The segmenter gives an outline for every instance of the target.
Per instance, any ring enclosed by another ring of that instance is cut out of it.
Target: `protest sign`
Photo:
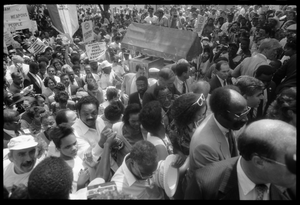
[[[4,25],[5,23],[8,27],[12,27],[12,30],[20,30],[29,28],[30,30],[31,26],[31,21],[29,18],[27,7],[25,4],[16,4],[12,5],[5,5],[4,8]]]
[[[104,42],[94,42],[96,43],[88,44],[85,46],[87,55],[88,55],[89,59],[89,60],[93,60],[97,61],[101,59],[105,60],[106,43]]]
[[[199,37],[200,35],[201,37],[202,33],[206,20],[207,17],[206,17],[199,15],[198,14],[197,25],[197,26],[195,30],[198,34]]]
[[[81,24],[82,28],[82,33],[84,42],[87,43],[91,42],[94,38],[93,33],[93,25],[91,19],[90,21],[86,21]]]
[[[38,38],[37,38],[35,42],[28,48],[28,52],[29,51],[33,54],[35,55],[44,51],[47,46]]]

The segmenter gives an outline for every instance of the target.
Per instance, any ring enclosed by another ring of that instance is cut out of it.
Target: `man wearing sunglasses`
[[[237,142],[238,148],[241,156],[227,159],[219,162],[215,162],[208,166],[197,170],[186,190],[184,199],[224,200],[288,200],[295,199],[296,195],[296,173],[294,173],[287,167],[288,161],[284,160],[290,149],[296,151],[296,128],[288,123],[278,120],[265,119],[256,121],[248,125],[243,133],[238,137]]]
[[[194,171],[207,165],[213,162],[224,160],[238,155],[236,147],[235,138],[233,131],[238,131],[245,125],[248,120],[247,115],[250,110],[245,99],[239,92],[240,92],[236,86],[227,86],[225,87],[219,87],[212,92],[209,102],[212,114],[206,117],[206,119],[197,128],[192,137],[190,145],[190,165],[188,173],[188,178],[192,175]]]
[[[132,195],[138,199],[167,199],[163,189],[158,184],[159,170],[160,164],[158,163],[163,163],[163,161],[159,161],[157,151],[155,147],[151,142],[144,140],[140,140],[133,145],[130,153],[126,155],[124,159],[122,164],[116,172],[112,178],[111,181],[116,183],[117,190],[123,192],[123,193]],[[183,162],[180,157],[177,157],[171,166],[178,168],[182,166]]]

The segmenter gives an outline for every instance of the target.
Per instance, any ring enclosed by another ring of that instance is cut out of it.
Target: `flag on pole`
[[[76,5],[68,4],[46,4],[48,9],[49,14],[51,18],[53,25],[56,29],[62,33],[67,34],[71,37],[72,37],[79,27]]]

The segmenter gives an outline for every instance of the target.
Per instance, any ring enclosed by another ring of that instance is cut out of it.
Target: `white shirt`
[[[126,159],[129,154],[127,154],[124,158],[122,165],[119,168],[113,176],[111,180],[115,182],[116,184],[117,190],[120,191],[124,192],[126,194],[130,194],[139,198],[140,199],[162,199],[164,198],[160,198],[164,195],[162,193],[158,193],[158,195],[149,197],[150,198],[145,198],[141,196],[142,192],[147,191],[147,188],[151,193],[151,188],[154,186],[158,186],[155,182],[155,177],[145,180],[137,180],[135,177],[128,168],[126,162],[125,164]]]
[[[103,91],[105,89],[109,86],[113,86],[114,78],[116,77],[114,76],[115,74],[113,70],[109,73],[111,74],[108,74],[102,73],[99,80],[99,85]]]
[[[84,166],[84,163],[82,159],[77,156],[73,159],[69,160],[65,160],[66,163],[72,168],[73,174],[72,191],[73,195],[77,190],[77,184],[79,176],[79,173],[82,168],[83,171],[86,166]]]
[[[247,176],[243,170],[241,166],[241,157],[240,157],[237,164],[237,172],[238,180],[239,192],[240,200],[256,200],[257,194],[255,190],[256,183],[255,185]],[[263,199],[264,200],[269,200],[269,192],[270,184],[266,184],[266,185],[268,188],[267,192],[265,192]]]
[[[114,66],[112,66],[112,68],[116,75],[121,78],[125,73],[125,71],[123,67],[124,66],[118,65]]]
[[[75,123],[72,126],[74,130],[74,134],[75,134],[77,140],[78,150],[77,154],[83,161],[85,152],[91,149],[92,154],[94,162],[98,162],[97,161],[102,154],[103,153],[103,149],[98,145],[98,143],[101,137],[101,133],[105,126],[104,122],[100,116],[98,115],[97,119],[96,120],[96,129],[90,128],[85,125],[80,119],[76,119]],[[115,171],[118,167],[115,161],[112,158],[110,159],[111,163],[111,168]]]
[[[7,159],[3,161],[3,182],[5,187],[9,190],[11,189],[13,185],[17,185],[24,184],[26,187],[27,185],[29,176],[33,169],[30,171],[26,173],[21,174],[17,174],[14,169],[14,163],[12,162],[9,163],[9,161],[11,160]],[[38,163],[44,159],[43,157],[36,160],[36,165],[35,163],[34,168]]]
[[[157,23],[158,19],[158,17],[154,15],[152,16],[154,17],[150,17],[149,14],[144,20],[149,24]]]

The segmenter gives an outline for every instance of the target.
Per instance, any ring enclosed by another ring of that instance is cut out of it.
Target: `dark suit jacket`
[[[138,94],[139,96],[138,92],[134,92],[136,93],[133,93],[129,96],[128,105],[131,104],[136,103],[140,105],[140,107],[142,107],[142,103],[141,105],[139,98]]]
[[[33,84],[33,90],[34,90],[36,94],[42,94],[42,89],[38,81],[34,78],[32,74],[28,72],[24,79],[24,87],[26,87],[32,84]]]
[[[209,82],[210,86],[210,91],[209,93],[211,94],[213,90],[219,87],[222,87],[222,85],[217,76],[215,76],[217,75],[213,76]],[[227,78],[227,83],[228,85],[232,85],[232,81],[231,78]]]
[[[143,104],[143,106],[147,103],[151,101],[156,100],[156,98],[154,94],[155,88],[158,86],[157,81],[156,83],[149,87],[145,93],[144,93],[142,102]],[[176,88],[174,84],[173,83],[171,88],[169,88],[173,95],[175,94],[180,95],[181,95],[180,93]]]
[[[239,196],[239,192],[237,170],[237,165],[238,157],[234,157],[226,160],[224,160],[210,164],[208,166],[198,169],[195,173],[190,181],[188,181],[187,187],[185,191],[185,199],[191,199],[214,200],[240,200]],[[271,184],[270,189],[270,200],[290,200],[291,196],[287,192],[286,188],[279,187]]]
[[[79,88],[83,88],[83,87],[85,84],[82,78],[81,78],[77,76],[75,76],[75,79],[77,83]]]

